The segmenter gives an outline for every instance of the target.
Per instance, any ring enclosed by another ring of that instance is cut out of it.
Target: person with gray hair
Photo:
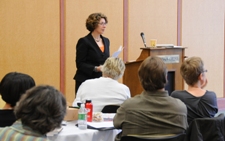
[[[82,102],[83,102],[87,99],[91,99],[93,104],[93,112],[100,112],[103,108],[104,106],[109,105],[119,105],[123,103],[126,99],[130,98],[130,92],[129,88],[125,85],[118,82],[118,79],[122,77],[124,73],[125,69],[125,65],[123,61],[119,58],[109,57],[105,62],[102,67],[102,72],[103,76],[102,77],[88,80],[82,83],[78,90],[76,98],[73,103],[73,106],[77,106],[77,103],[81,101]]]
[[[28,90],[21,98],[17,104],[14,110],[17,120],[13,125],[8,127],[2,128],[0,130],[0,140],[3,141],[26,141],[30,140],[35,141],[48,141],[46,135],[46,133],[52,131],[56,128],[60,127],[61,125],[62,120],[63,120],[66,113],[66,101],[62,93],[58,91],[58,90],[51,86],[45,85],[39,85],[41,86],[34,87]]]

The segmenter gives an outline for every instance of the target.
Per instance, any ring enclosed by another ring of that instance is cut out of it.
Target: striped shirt
[[[19,120],[17,121],[11,126],[3,128],[0,128],[0,141],[49,141],[46,136],[46,135],[41,134],[35,131],[28,127],[22,125],[21,121]]]

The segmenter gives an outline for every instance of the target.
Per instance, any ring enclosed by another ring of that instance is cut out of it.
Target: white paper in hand
[[[112,57],[113,57],[117,58],[122,50],[123,50],[123,47],[121,45],[117,51],[113,53]]]

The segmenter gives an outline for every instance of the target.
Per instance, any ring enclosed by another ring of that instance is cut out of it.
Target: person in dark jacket
[[[79,39],[76,46],[76,64],[77,70],[74,79],[76,81],[75,88],[75,95],[81,83],[88,79],[98,78],[102,76],[101,69],[101,65],[103,65],[105,61],[109,56],[110,52],[109,53],[109,48],[110,42],[108,38],[102,36],[106,28],[106,26],[108,22],[107,18],[104,14],[100,13],[94,13],[90,15],[89,16],[86,21],[86,27],[90,32],[89,34],[84,37]]]

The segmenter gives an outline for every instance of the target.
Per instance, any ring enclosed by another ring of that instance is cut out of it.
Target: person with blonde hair
[[[109,57],[105,62],[102,67],[102,70],[103,76],[99,78],[86,80],[86,81],[82,83],[82,84],[78,90],[76,98],[73,103],[73,106],[77,106],[77,102],[81,102],[79,101],[85,102],[86,98],[92,100],[93,106],[93,112],[100,112],[103,108],[104,106],[109,105],[119,105],[123,103],[126,99],[130,98],[130,92],[129,88],[125,85],[118,82],[118,79],[122,77],[124,73],[125,69],[125,65],[123,61],[119,58]]]
[[[204,64],[201,58],[199,57],[191,57],[187,59],[186,59],[181,66],[180,71],[183,78],[187,84],[188,86],[187,90],[175,91],[171,93],[171,97],[177,98],[184,102],[186,104],[188,111],[188,123],[190,124],[195,118],[199,118],[214,117],[215,115],[218,111],[216,94],[212,91],[210,91],[203,89],[206,85],[208,81],[207,82],[206,74],[207,70],[204,68]]]

